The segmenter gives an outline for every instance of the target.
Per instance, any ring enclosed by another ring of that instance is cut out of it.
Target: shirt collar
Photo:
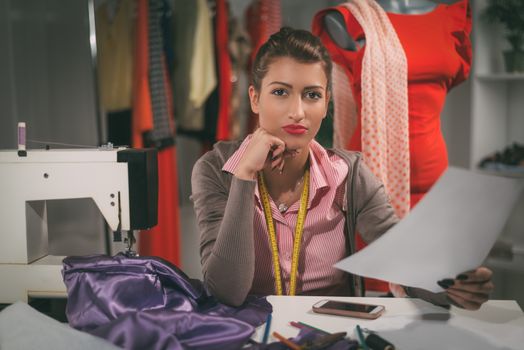
[[[340,167],[335,166],[334,162],[330,157],[328,153],[316,140],[312,140],[309,149],[310,173],[310,192],[308,204],[308,209],[316,196],[334,186],[337,187],[343,182],[347,172],[347,165],[345,172],[340,170]],[[236,151],[230,157],[223,166],[222,170],[233,174],[240,160],[251,142],[252,136],[248,135],[244,140]],[[260,205],[260,200],[258,187],[258,183],[255,189],[255,197]],[[341,158],[338,161],[345,163]]]
[[[329,161],[327,152],[316,140],[312,140],[310,144],[309,152],[310,172],[310,179],[311,183],[310,190],[310,198],[314,198],[313,197],[317,191],[323,188],[330,187],[329,181],[326,178],[325,173],[322,168],[323,165],[330,165],[325,161]]]

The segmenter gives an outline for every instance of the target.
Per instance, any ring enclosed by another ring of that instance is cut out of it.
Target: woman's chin
[[[292,151],[304,149],[308,147],[309,147],[310,139],[305,137],[296,137],[290,136],[292,137],[287,137],[283,138],[284,143],[285,142],[286,146],[286,150],[294,150]]]

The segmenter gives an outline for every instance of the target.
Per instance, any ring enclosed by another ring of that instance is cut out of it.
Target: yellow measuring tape
[[[297,221],[295,229],[292,260],[290,282],[289,295],[296,295],[296,288],[298,269],[298,265],[300,249],[304,223],[307,212],[307,206],[309,194],[309,183],[310,178],[308,169],[306,169],[304,176],[304,185],[300,200],[300,204]],[[258,176],[259,188],[268,230],[272,253],[272,258],[275,280],[276,295],[282,295],[283,291],[280,266],[278,252],[278,247],[276,237],[275,227],[272,216],[268,192],[264,180],[262,172],[258,172]]]

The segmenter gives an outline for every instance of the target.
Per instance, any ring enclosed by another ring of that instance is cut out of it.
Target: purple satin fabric
[[[264,323],[268,314],[272,312],[272,308],[265,298],[250,297],[241,307],[237,308],[218,303],[206,290],[201,281],[192,279],[175,266],[164,260],[153,257],[129,257],[122,254],[113,257],[102,255],[79,257],[68,257],[63,260],[63,276],[68,295],[66,313],[71,327],[99,336],[127,349],[220,349],[232,349],[239,348],[248,341],[256,327]]]

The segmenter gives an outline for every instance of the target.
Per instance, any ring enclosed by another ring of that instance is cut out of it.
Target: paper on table
[[[336,263],[335,267],[358,275],[380,279],[403,285],[422,288],[435,292],[443,291],[435,282],[444,278],[453,278],[459,273],[473,269],[481,265],[504,226],[516,202],[523,187],[523,180],[481,174],[461,169],[450,167],[441,177],[431,190],[408,215],[385,234],[364,249]]]

